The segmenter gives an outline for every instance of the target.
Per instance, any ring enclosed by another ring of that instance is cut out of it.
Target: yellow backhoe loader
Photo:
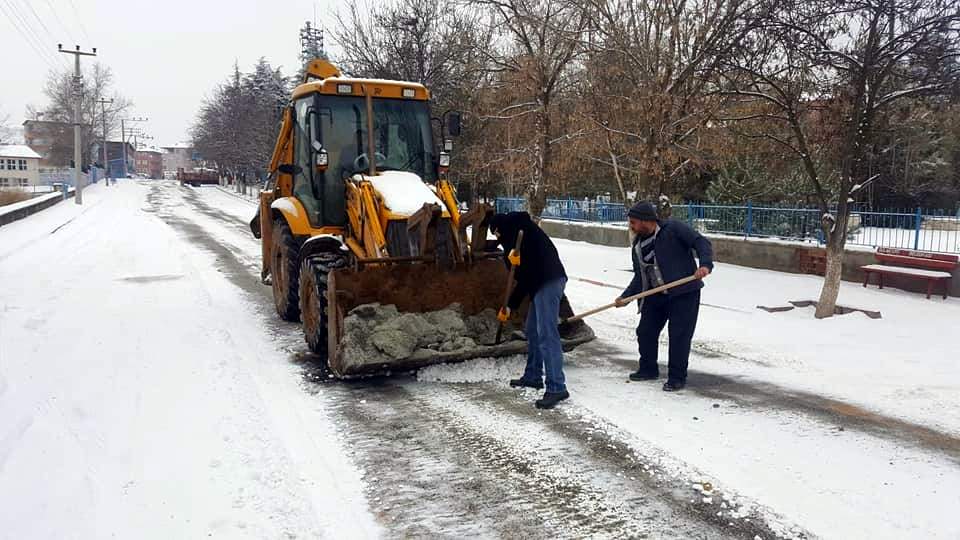
[[[400,313],[430,313],[457,303],[467,316],[498,308],[507,271],[500,251],[488,249],[486,222],[494,210],[488,205],[478,205],[461,215],[454,187],[446,178],[453,138],[460,133],[460,113],[448,112],[439,119],[430,117],[428,89],[417,83],[348,78],[327,60],[311,61],[285,112],[269,168],[269,178],[251,228],[262,244],[262,279],[272,284],[276,311],[284,321],[301,321],[308,348],[326,360],[332,373],[341,376],[420,367],[427,364],[523,353],[527,344],[521,339],[481,344],[468,350],[426,351],[394,364],[349,357],[343,352],[344,317],[363,304],[394,305]],[[564,345],[568,349],[593,338],[592,331],[583,323],[563,328]],[[562,316],[573,315],[565,301]],[[441,141],[433,139],[436,127]]]

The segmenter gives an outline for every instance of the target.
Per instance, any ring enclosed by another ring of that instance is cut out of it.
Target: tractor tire
[[[294,237],[287,224],[282,220],[277,220],[273,225],[272,252],[273,259],[271,266],[273,296],[276,309],[280,318],[286,321],[295,322],[299,321],[300,311],[299,307],[300,245]]]
[[[328,352],[328,326],[329,316],[327,308],[328,274],[332,270],[345,267],[347,263],[346,258],[341,254],[329,252],[312,255],[303,261],[300,271],[300,307],[304,336],[310,350],[321,357],[325,362]]]

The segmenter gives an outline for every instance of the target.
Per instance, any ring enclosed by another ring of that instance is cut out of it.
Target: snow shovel
[[[637,300],[653,295],[698,279],[696,275],[691,275],[680,279],[654,288],[626,298],[623,300],[628,303]],[[562,320],[560,324],[564,325],[582,320],[586,317],[602,312],[617,306],[615,302],[592,309],[580,314]]]
[[[501,307],[506,308],[513,289],[515,271],[516,267],[511,264],[508,274],[505,290],[504,299]],[[503,328],[504,330],[504,322],[499,321],[496,337],[495,344],[499,345],[501,343]],[[514,248],[519,254],[523,236],[523,230],[518,231],[516,244]]]

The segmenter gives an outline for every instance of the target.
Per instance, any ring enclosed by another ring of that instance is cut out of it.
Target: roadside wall
[[[749,267],[793,273],[816,273],[816,261],[825,257],[825,250],[814,245],[802,243],[718,235],[708,235],[713,246],[715,261]],[[630,247],[630,232],[625,227],[544,220],[540,224],[547,234],[553,237],[616,247]],[[876,263],[873,250],[855,249],[846,249],[844,261],[843,280],[862,283],[864,276],[860,266]],[[887,275],[884,279],[884,286],[926,293],[926,281]],[[956,269],[950,282],[949,292],[951,296],[960,297],[960,269]],[[875,276],[871,286],[877,286]],[[934,294],[942,293],[938,288]]]
[[[57,192],[46,195],[4,207],[0,207],[0,226],[22,219],[56,204],[63,200],[62,193]],[[74,197],[74,189],[70,188],[67,198]]]

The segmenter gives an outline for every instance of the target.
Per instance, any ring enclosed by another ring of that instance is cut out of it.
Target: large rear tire
[[[338,253],[327,252],[313,255],[303,261],[300,272],[300,307],[303,326],[304,336],[310,350],[326,361],[328,353],[328,326],[329,320],[327,296],[329,274],[332,270],[345,267],[347,262],[344,256]]]
[[[277,312],[282,320],[294,322],[299,321],[300,311],[299,306],[300,246],[294,237],[287,224],[282,220],[277,220],[273,226],[272,253],[273,258],[271,267],[273,296]]]

